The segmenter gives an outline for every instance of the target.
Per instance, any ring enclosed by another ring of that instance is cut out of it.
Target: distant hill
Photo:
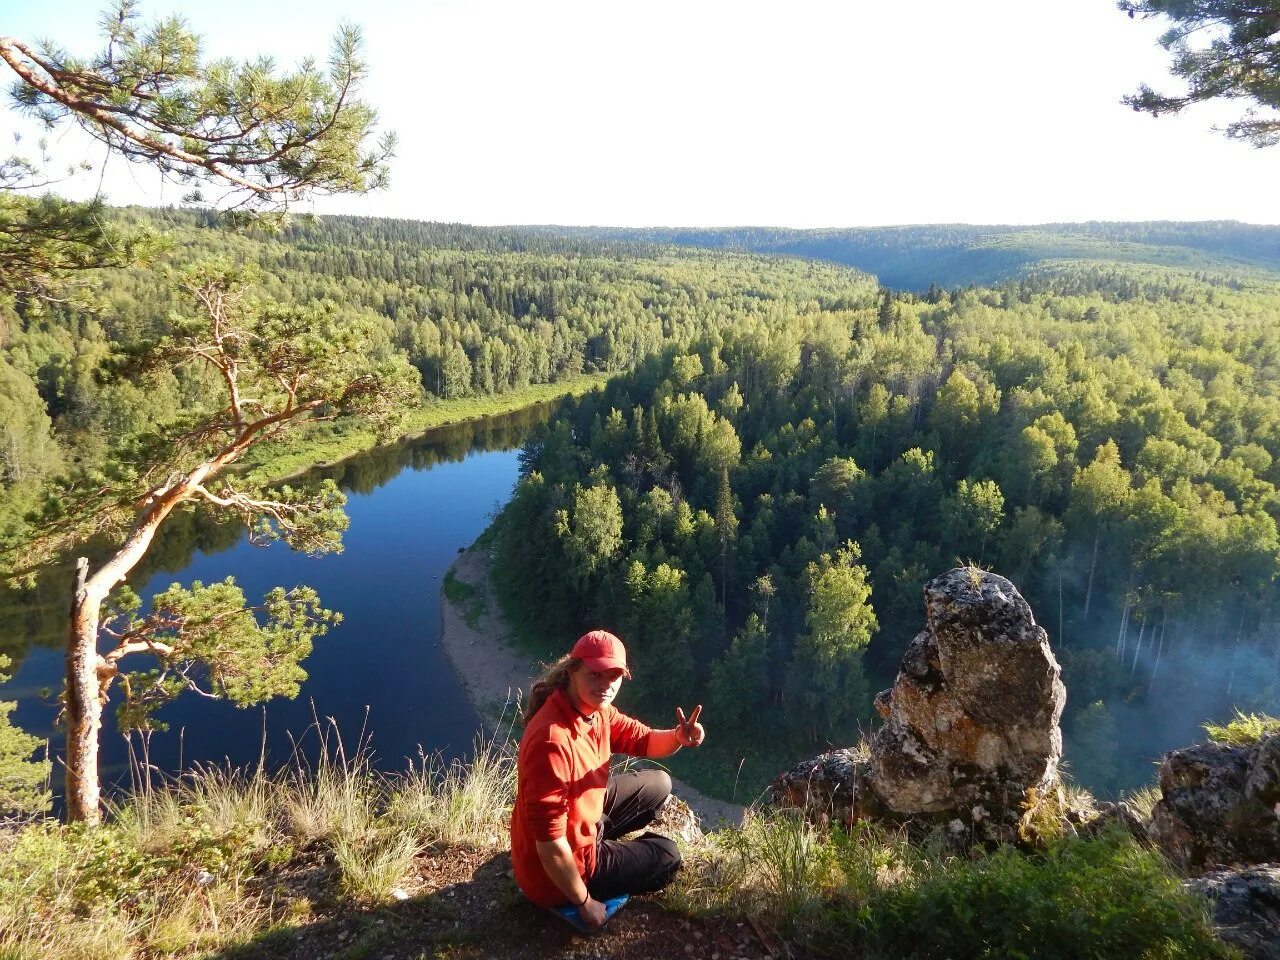
[[[887,287],[920,291],[933,284],[945,287],[992,284],[1018,275],[1027,269],[1054,260],[1095,260],[1152,264],[1218,272],[1224,270],[1280,274],[1280,226],[1243,224],[1237,221],[1173,222],[1175,221],[1058,223],[1033,226],[948,224],[808,230],[749,227],[718,229],[637,229],[594,227],[521,227],[520,232],[582,241],[669,244],[813,258],[848,265],[876,275]]]

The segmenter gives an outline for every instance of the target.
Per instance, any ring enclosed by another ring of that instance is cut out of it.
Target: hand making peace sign
[[[698,720],[703,706],[699,703],[691,712],[687,719],[681,707],[675,707],[678,724],[677,731],[677,737],[682,746],[696,747],[702,743],[705,737],[705,730]]]

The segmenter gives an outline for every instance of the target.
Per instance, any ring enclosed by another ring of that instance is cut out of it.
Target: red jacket
[[[587,879],[595,869],[597,826],[602,817],[611,756],[615,752],[639,756],[647,756],[650,728],[609,705],[589,720],[577,711],[564,691],[556,689],[527,724],[520,741],[517,766],[518,786],[510,824],[514,879],[528,898],[539,905],[550,907],[566,903],[566,897],[547,875],[534,844],[567,837],[581,876]]]

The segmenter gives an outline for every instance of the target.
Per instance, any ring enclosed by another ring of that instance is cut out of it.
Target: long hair
[[[523,721],[527,724],[538,711],[553,692],[558,689],[563,690],[567,688],[570,675],[583,663],[582,659],[565,655],[548,666],[534,683],[524,710]]]

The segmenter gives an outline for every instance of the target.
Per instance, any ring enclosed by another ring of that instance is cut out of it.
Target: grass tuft
[[[429,760],[410,771],[393,786],[385,818],[399,829],[409,832],[425,844],[489,846],[505,838],[515,790],[515,762],[506,744],[495,741],[477,742],[473,759],[466,765],[456,762],[446,765]]]
[[[443,585],[443,592],[446,599],[460,610],[467,625],[473,629],[477,628],[486,606],[484,595],[481,589],[457,578],[452,568],[446,575]]]
[[[1280,719],[1261,714],[1245,714],[1237,709],[1234,719],[1224,725],[1209,723],[1203,725],[1211,741],[1236,746],[1246,746],[1256,743],[1267,735],[1280,732]]]
[[[420,847],[417,839],[413,835],[383,828],[361,835],[340,834],[335,838],[333,846],[334,857],[340,872],[342,892],[359,902],[381,902],[391,899],[393,891],[407,874]]]

